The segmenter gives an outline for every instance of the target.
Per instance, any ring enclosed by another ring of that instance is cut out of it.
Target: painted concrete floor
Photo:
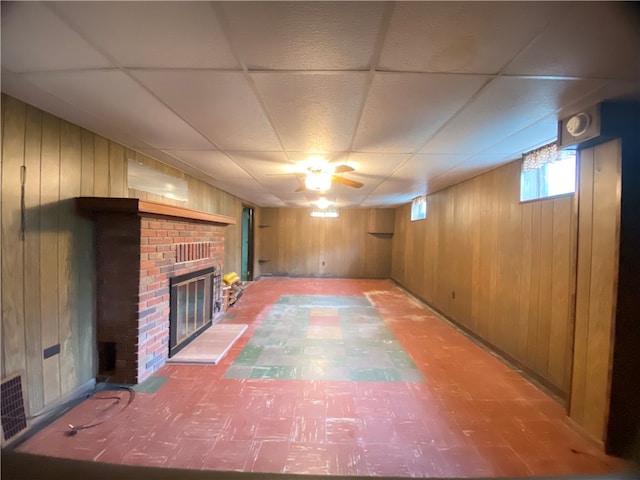
[[[386,280],[366,280],[266,278],[253,283],[222,321],[250,325],[220,364],[213,366],[167,365],[157,372],[159,389],[153,393],[138,392],[128,407],[128,391],[102,391],[85,401],[19,446],[17,451],[101,462],[181,468],[285,473],[417,477],[470,477],[596,474],[626,471],[625,463],[601,453],[600,448],[568,425],[561,405]],[[96,425],[69,437],[68,425]]]

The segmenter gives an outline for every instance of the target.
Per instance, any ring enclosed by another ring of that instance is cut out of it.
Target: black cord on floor
[[[69,429],[65,433],[66,436],[73,436],[77,435],[79,431],[89,429],[105,423],[120,414],[130,406],[135,397],[135,392],[131,386],[117,385],[114,388],[125,390],[130,394],[127,402],[122,409],[117,412],[117,413],[102,420],[87,424],[77,425],[69,424]],[[117,400],[107,407],[101,412],[102,414],[109,410],[120,403],[120,397],[114,396],[108,397],[93,397],[96,399],[113,399]]]

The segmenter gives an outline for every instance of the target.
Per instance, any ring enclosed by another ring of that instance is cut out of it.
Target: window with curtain
[[[576,186],[576,150],[558,150],[556,142],[527,153],[523,156],[521,176],[520,201],[527,201],[551,197],[559,195],[574,193]]]
[[[415,198],[412,202],[411,213],[411,221],[420,220],[426,218],[427,210],[427,199],[426,195]]]

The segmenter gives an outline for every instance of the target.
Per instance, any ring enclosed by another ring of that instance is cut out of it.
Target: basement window
[[[521,175],[520,201],[522,202],[575,193],[576,185],[576,150],[558,150],[557,145],[553,143],[527,153],[523,157]]]
[[[427,210],[427,197],[425,194],[424,196],[420,196],[413,199],[411,209],[411,221],[421,220],[426,218]]]

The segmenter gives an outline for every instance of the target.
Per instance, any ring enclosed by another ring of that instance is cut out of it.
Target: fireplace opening
[[[192,341],[212,324],[215,316],[221,309],[221,268],[212,267],[175,277],[170,280],[170,318],[169,357],[173,356]]]

